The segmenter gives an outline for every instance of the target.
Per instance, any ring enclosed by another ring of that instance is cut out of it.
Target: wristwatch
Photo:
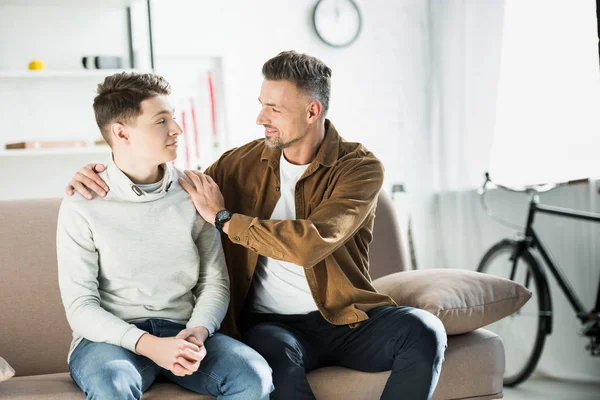
[[[226,210],[222,210],[217,212],[215,220],[215,226],[218,230],[219,232],[223,232],[223,228],[224,224],[232,218],[232,214],[230,211]]]

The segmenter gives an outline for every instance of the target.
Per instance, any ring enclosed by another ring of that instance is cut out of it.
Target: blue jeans
[[[85,339],[80,342],[71,355],[69,366],[72,378],[83,391],[89,400],[139,399],[155,380],[161,376],[187,389],[200,394],[209,395],[222,399],[239,400],[268,399],[269,393],[273,390],[271,370],[264,358],[251,348],[236,340],[224,335],[217,333],[206,340],[205,345],[207,352],[198,369],[194,374],[182,377],[176,376],[169,371],[160,367],[148,358],[133,353],[123,348],[109,344],[92,342]],[[153,319],[136,325],[141,329],[159,337],[173,337],[186,327],[166,320]]]
[[[271,400],[316,400],[306,376],[309,371],[326,366],[339,366],[366,372],[392,371],[384,389],[381,400],[404,399],[431,399],[439,378],[447,341],[445,329],[437,317],[426,311],[408,307],[382,306],[368,311],[369,319],[352,328],[347,325],[336,326],[325,320],[318,311],[303,315],[284,315],[247,313],[240,327],[245,331],[242,340],[261,354],[273,369],[274,391],[271,396]]]

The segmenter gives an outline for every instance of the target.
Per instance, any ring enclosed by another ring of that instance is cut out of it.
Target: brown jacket
[[[343,141],[330,121],[325,121],[325,136],[316,156],[296,185],[295,198],[296,220],[269,220],[280,196],[279,187],[280,182],[279,167],[281,151],[267,148],[262,138],[227,152],[206,171],[221,188],[227,209],[234,213],[229,225],[229,241],[224,237],[223,244],[231,282],[231,297],[229,309],[221,328],[222,332],[236,337],[240,334],[235,323],[248,296],[259,254],[276,259],[287,261],[304,267],[307,280],[317,307],[325,319],[336,325],[355,324],[368,319],[366,311],[381,305],[394,305],[393,299],[376,292],[370,281],[368,249],[371,241],[376,202],[383,180],[384,170],[380,161],[360,144]]]

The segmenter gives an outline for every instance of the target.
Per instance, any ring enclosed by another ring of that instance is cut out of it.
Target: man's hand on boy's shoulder
[[[181,177],[179,181],[184,190],[189,194],[197,211],[204,220],[214,225],[215,218],[217,213],[225,208],[225,204],[223,196],[218,186],[210,176],[197,171],[185,170],[186,177],[193,183],[191,184]]]
[[[102,164],[88,164],[80,169],[80,171],[76,173],[66,188],[66,194],[72,196],[75,190],[87,199],[93,199],[89,189],[102,197],[105,197],[109,189],[106,184],[98,174],[106,169],[106,166]]]

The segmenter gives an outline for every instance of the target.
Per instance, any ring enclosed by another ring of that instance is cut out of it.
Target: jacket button
[[[275,187],[276,192],[279,192],[280,191],[280,187],[278,186]]]
[[[240,241],[240,237],[239,236],[235,236],[234,238],[236,241]]]

